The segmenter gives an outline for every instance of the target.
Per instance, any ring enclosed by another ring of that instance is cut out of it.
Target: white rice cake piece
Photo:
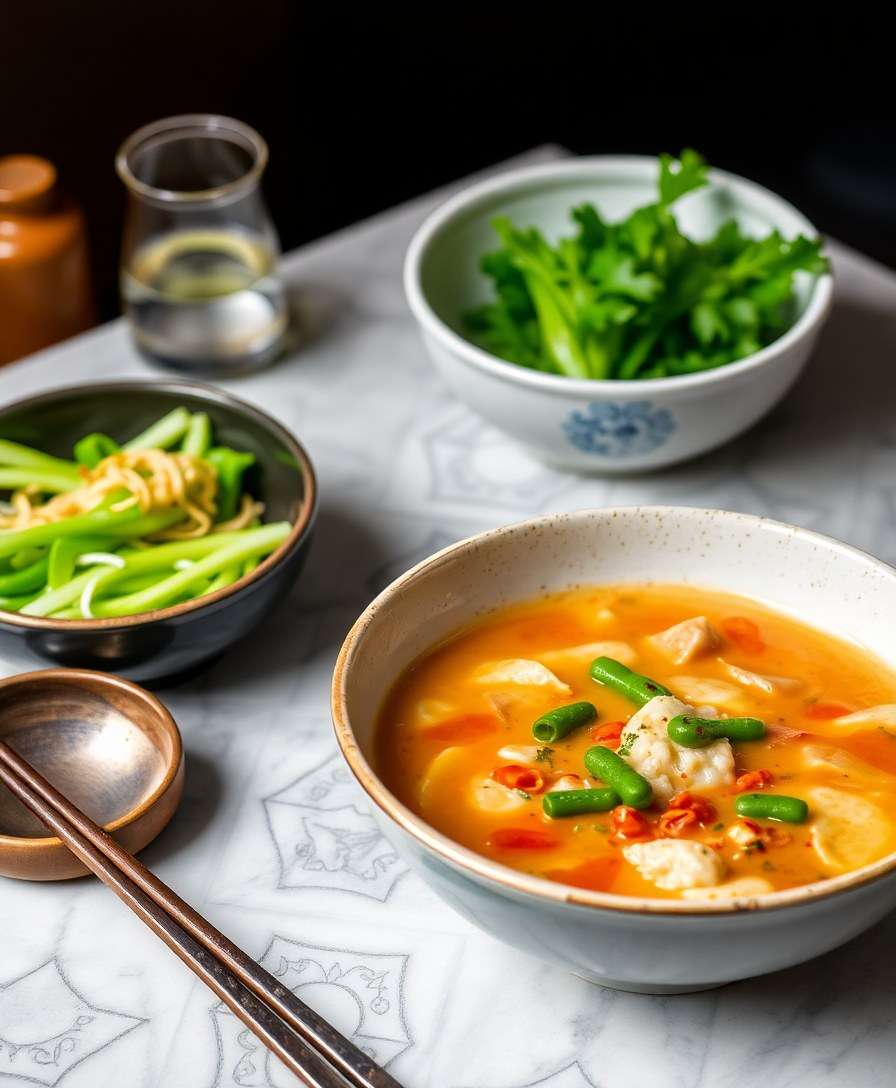
[[[697,616],[681,622],[652,636],[648,639],[659,651],[676,665],[685,664],[700,656],[713,651],[720,645],[720,635],[705,616]]]
[[[894,829],[893,823],[879,806],[861,796],[829,787],[818,786],[809,791],[809,800],[812,817],[811,840],[816,853],[827,868],[838,873],[858,868],[874,860],[886,851],[888,843],[892,844]]]
[[[878,726],[882,726],[896,728],[896,704],[883,704],[863,709],[832,720],[835,725],[851,732]]]
[[[621,641],[605,640],[540,653],[538,657],[541,662],[551,668],[567,666],[587,666],[597,657],[606,656],[614,659],[631,668],[637,662],[638,654],[630,644]]]
[[[714,902],[752,898],[769,893],[774,890],[772,884],[764,878],[752,876],[746,876],[720,884],[714,887],[685,889],[682,893],[682,897],[687,899]]]
[[[568,773],[560,776],[551,783],[549,792],[563,792],[575,790],[590,789],[591,785],[588,779],[580,776],[574,773]]]
[[[547,689],[559,695],[570,695],[572,689],[539,661],[521,658],[515,658],[488,663],[479,667],[474,674],[474,680],[478,685],[498,687],[509,685],[517,685]]]
[[[793,693],[803,686],[802,681],[788,677],[762,675],[730,663],[719,657],[718,661],[725,671],[729,678],[745,687],[754,689],[768,695]]]
[[[652,841],[632,844],[623,848],[622,854],[638,871],[641,876],[663,890],[678,890],[710,887],[720,884],[725,874],[725,866],[721,857],[706,844],[686,839],[658,839]]]
[[[844,778],[843,787],[896,789],[896,776],[873,765],[843,749],[821,744],[807,744],[802,746],[801,753],[805,765],[812,769],[820,769],[840,775]]]
[[[471,785],[469,795],[472,804],[482,811],[493,813],[504,813],[523,807],[526,803],[526,798],[518,791],[509,788],[489,777],[474,781]]]
[[[668,682],[668,686],[692,706],[712,706],[734,714],[744,713],[749,705],[743,687],[725,681],[709,677],[682,675],[673,677]]]
[[[623,758],[640,774],[650,782],[656,797],[664,803],[679,791],[723,788],[732,785],[735,779],[735,766],[733,750],[728,739],[721,738],[702,748],[688,748],[677,744],[668,737],[667,723],[679,714],[693,714],[693,708],[673,696],[657,696],[651,700],[629,720],[622,734],[621,745]]]
[[[451,704],[443,700],[432,698],[425,698],[418,701],[414,709],[411,724],[417,727],[424,727],[431,726],[450,719],[458,714],[457,708]]]
[[[540,762],[538,754],[544,752],[544,746],[530,745],[506,745],[497,751],[498,757],[508,763],[513,764],[530,765]]]
[[[427,767],[419,787],[419,796],[421,808],[425,811],[432,803],[439,786],[446,776],[451,774],[462,760],[464,752],[463,746],[455,745],[444,749],[431,761]]]

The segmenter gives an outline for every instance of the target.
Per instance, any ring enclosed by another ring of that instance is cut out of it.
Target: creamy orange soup
[[[521,871],[570,885],[633,896],[717,899],[757,895],[852,871],[896,849],[896,674],[862,650],[742,598],[686,587],[633,585],[573,591],[495,613],[418,660],[399,680],[381,712],[377,735],[377,765],[383,779],[400,799],[437,829],[470,849]],[[609,783],[586,769],[585,754],[596,745],[611,749],[650,786],[650,802],[637,807],[606,793]],[[732,718],[753,717],[765,726],[761,739],[734,741],[723,735],[700,747],[681,746],[669,737],[668,723],[679,715],[715,720],[724,734]],[[598,657],[612,659],[670,690],[641,706],[591,677],[591,663]],[[593,704],[597,716],[549,745],[533,738],[533,722],[550,710],[584,701]],[[545,811],[545,795],[584,789],[601,790],[605,810],[552,817]],[[779,795],[804,802],[809,814],[799,822],[742,813],[758,796],[760,808]]]

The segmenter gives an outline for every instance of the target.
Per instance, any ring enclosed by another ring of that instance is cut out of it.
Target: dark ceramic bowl
[[[72,446],[79,437],[97,430],[125,440],[178,405],[209,413],[220,443],[253,452],[258,460],[247,479],[247,488],[265,502],[265,521],[289,520],[294,528],[283,544],[250,574],[212,595],[166,608],[123,618],[87,620],[67,620],[30,617],[0,610],[0,654],[20,668],[32,667],[37,660],[73,667],[99,669],[155,686],[185,676],[218,655],[257,626],[286,594],[299,574],[307,554],[316,513],[317,493],[314,471],[306,452],[290,432],[260,410],[217,389],[178,381],[154,380],[90,384],[59,389],[0,408],[0,438],[22,442],[59,456],[71,457]]]

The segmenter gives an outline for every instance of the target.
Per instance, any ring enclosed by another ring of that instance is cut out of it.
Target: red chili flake
[[[598,743],[608,746],[618,745],[626,723],[620,720],[605,723],[593,726],[590,731],[591,739]]]
[[[687,810],[693,812],[698,822],[702,824],[706,824],[714,822],[716,818],[716,811],[714,806],[706,799],[698,795],[687,792],[681,792],[671,798],[669,802],[669,809]]]
[[[748,792],[765,788],[772,784],[773,777],[770,771],[763,769],[746,772],[736,778],[734,793]]]
[[[622,805],[612,810],[609,821],[612,832],[615,836],[625,839],[636,839],[654,835],[649,822],[644,815],[635,809]]]
[[[492,778],[500,784],[510,789],[520,790],[530,793],[540,793],[545,787],[545,780],[540,771],[530,767],[514,764],[509,764],[496,768],[492,773]]]
[[[660,816],[657,826],[659,833],[665,836],[676,837],[684,835],[689,829],[695,829],[700,825],[695,813],[691,810],[680,808],[670,808]]]

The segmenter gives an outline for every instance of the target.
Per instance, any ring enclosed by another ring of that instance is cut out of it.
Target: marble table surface
[[[292,253],[282,263],[305,339],[278,367],[225,386],[279,417],[304,440],[319,470],[322,500],[317,536],[305,575],[269,626],[194,681],[162,693],[183,731],[187,755],[187,791],[177,819],[142,856],[160,876],[412,1088],[736,1088],[761,1081],[779,1088],[867,1088],[893,1084],[896,915],[836,952],[798,968],[694,996],[644,997],[597,988],[494,942],[434,898],[381,839],[335,750],[328,715],[329,676],[341,638],[364,604],[393,577],[432,551],[469,533],[543,512],[606,504],[665,503],[719,507],[768,515],[830,533],[896,563],[896,275],[832,242],[837,304],[819,350],[784,404],[750,433],[713,455],[657,475],[609,480],[565,476],[536,464],[449,396],[434,375],[403,299],[399,270],[411,233],[452,186]],[[101,884],[88,880],[46,886],[0,880],[0,1084],[104,1088],[243,1088],[294,1083],[232,1016]],[[157,374],[136,356],[120,320],[0,371],[0,401],[67,382]],[[561,154],[543,147],[521,162]],[[6,675],[23,665],[0,661]]]

